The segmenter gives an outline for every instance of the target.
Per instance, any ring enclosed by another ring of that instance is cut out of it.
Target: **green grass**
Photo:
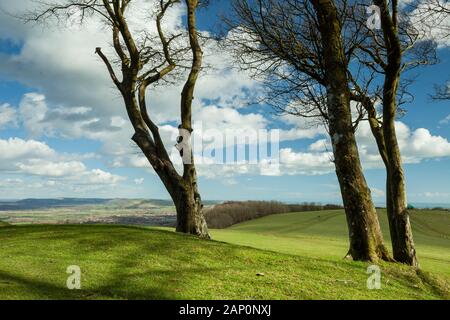
[[[348,250],[347,226],[344,213],[340,211],[323,211],[319,212],[293,213],[270,216],[240,224],[227,229],[213,231],[214,239],[231,243],[307,257],[338,260],[345,256]],[[427,210],[420,210],[411,212],[411,220],[416,247],[422,269],[440,274],[450,280],[450,213]],[[386,244],[390,247],[390,239],[386,212],[380,211],[380,219]]]
[[[382,290],[368,290],[366,286],[367,276],[366,272],[367,264],[342,260],[340,252],[322,252],[314,256],[312,248],[307,250],[308,254],[288,254],[263,250],[215,241],[205,241],[163,230],[117,226],[5,226],[0,229],[0,299],[320,299],[437,299],[448,298],[449,283],[439,277],[423,272],[417,273],[408,267],[382,263]],[[213,232],[219,239],[232,241],[254,233],[255,246],[259,246],[267,230],[263,218],[225,231]],[[79,265],[82,271],[82,290],[69,291],[66,287],[66,268],[72,265]],[[302,241],[309,246],[321,245],[320,237],[314,235],[314,224],[300,214],[288,216],[293,224],[299,216],[310,226],[303,229],[305,236],[311,238],[311,242]],[[274,216],[267,218],[274,228],[286,228],[284,232],[296,241],[294,225],[274,224],[284,216]],[[330,224],[330,240],[341,232],[337,226],[335,235]],[[286,241],[279,251],[289,252]],[[268,237],[273,241],[281,238],[274,235]],[[345,239],[341,245],[334,249],[345,248]],[[323,246],[316,249],[322,251]]]

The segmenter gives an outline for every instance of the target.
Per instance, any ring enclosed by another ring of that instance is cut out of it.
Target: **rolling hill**
[[[330,211],[293,213],[270,216],[240,224],[224,230],[213,230],[214,239],[236,244],[313,258],[320,258],[337,260],[342,258],[348,251],[348,241],[346,221],[342,210]],[[422,210],[411,211],[411,220],[416,247],[421,267],[425,270],[438,273],[450,278],[450,212],[446,211]],[[390,248],[390,239],[387,219],[385,211],[380,210],[380,221],[386,243]]]
[[[382,290],[367,290],[367,264],[340,259],[347,246],[339,212],[315,212],[271,216],[239,225],[228,230],[214,231],[214,236],[219,240],[260,247],[266,250],[224,242],[199,240],[193,237],[153,228],[84,225],[80,226],[61,225],[7,226],[0,229],[0,299],[251,299],[449,299],[449,280],[436,273],[446,273],[442,265],[448,258],[448,239],[442,242],[440,237],[447,235],[448,231],[444,225],[429,227],[419,218],[419,224],[423,234],[417,238],[419,253],[424,262],[435,255],[443,261],[434,265],[436,272],[417,272],[405,266],[382,263]],[[67,266],[78,265],[82,272],[82,290],[71,291],[66,288]],[[433,251],[426,259],[423,250],[427,246]],[[420,243],[428,237],[427,243]]]

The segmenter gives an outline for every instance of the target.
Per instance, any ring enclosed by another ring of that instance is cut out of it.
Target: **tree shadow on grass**
[[[142,287],[137,291],[131,291],[127,290],[127,274],[122,272],[118,272],[106,283],[101,287],[77,290],[71,290],[65,288],[63,284],[59,285],[34,278],[30,278],[6,272],[0,271],[0,281],[1,295],[2,299],[20,299],[45,300],[125,300],[129,299],[136,300],[166,300],[177,299],[177,292],[170,292],[164,282],[152,286]],[[172,271],[158,271],[163,280],[177,274]],[[181,270],[179,276],[183,276],[187,273],[193,272],[198,273],[205,272],[205,270],[189,270],[189,272]]]
[[[19,227],[14,239],[3,236],[7,245],[3,255],[17,255],[15,261],[22,264],[20,269],[14,266],[8,267],[8,271],[0,271],[0,296],[36,299],[141,299],[178,299],[230,297],[240,296],[245,289],[248,296],[253,296],[258,290],[258,285],[263,283],[254,275],[260,271],[283,275],[288,271],[282,267],[285,261],[289,260],[288,266],[296,266],[291,273],[301,272],[303,276],[308,275],[320,282],[326,281],[322,274],[331,274],[327,269],[333,268],[340,274],[365,271],[365,263],[347,263],[324,259],[313,259],[283,254],[217,242],[200,240],[193,237],[166,231],[133,227],[115,226],[40,226],[38,227]],[[66,269],[69,264],[79,265],[82,269],[82,291],[70,291],[65,287]],[[416,290],[413,274],[398,271],[389,274],[402,285]],[[17,271],[36,267],[45,274],[28,276]],[[280,277],[278,285],[286,285],[287,292],[296,288],[290,288],[291,277]],[[270,287],[266,285],[261,289],[270,298]],[[233,290],[217,288],[217,284],[225,286],[232,285]],[[21,240],[20,245],[17,249],[12,245]],[[56,264],[44,264],[51,260]]]
[[[22,297],[36,299],[177,299],[198,280],[197,275],[205,275],[221,271],[217,268],[210,268],[204,265],[205,252],[209,255],[205,260],[218,258],[207,249],[218,244],[168,232],[126,227],[85,227],[81,229],[72,227],[52,228],[43,226],[36,228],[18,228],[23,232],[21,240],[26,242],[27,238],[36,244],[36,248],[24,251],[22,269],[39,267],[37,258],[46,261],[55,260],[57,264],[47,269],[50,273],[42,278],[17,273],[14,266],[8,271],[0,271],[1,297]],[[65,288],[65,272],[69,262],[82,267],[82,291],[72,291]],[[195,251],[197,247],[203,250],[200,259],[196,261]],[[42,272],[45,272],[46,265],[41,265]]]

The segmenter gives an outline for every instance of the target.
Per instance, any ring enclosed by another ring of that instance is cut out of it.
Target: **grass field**
[[[419,254],[425,271],[416,273],[408,267],[382,263],[382,290],[367,290],[367,264],[343,260],[342,256],[346,253],[345,223],[340,212],[314,212],[271,216],[239,225],[227,230],[213,231],[215,239],[234,243],[206,241],[160,229],[117,226],[48,226],[44,225],[22,226],[5,226],[0,228],[0,299],[449,299],[448,263],[449,259],[449,218],[443,213],[424,213],[413,217],[413,223]],[[82,290],[69,291],[66,287],[66,268],[72,265],[80,266],[82,273]]]
[[[329,259],[341,259],[348,252],[348,240],[345,216],[342,211],[292,213],[280,215],[274,215],[233,226],[227,229],[213,231],[214,239],[247,246],[302,256]],[[411,213],[411,220],[414,238],[421,266],[424,270],[442,274],[450,280],[450,212],[423,210],[418,210]],[[380,219],[386,243],[390,247],[390,239],[386,212],[380,211]]]

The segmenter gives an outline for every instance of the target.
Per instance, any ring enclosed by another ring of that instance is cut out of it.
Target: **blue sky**
[[[93,53],[96,46],[108,47],[109,37],[95,21],[82,28],[58,28],[27,25],[0,12],[0,199],[37,197],[98,197],[169,198],[162,185],[130,140],[132,136],[120,98],[114,90],[101,63]],[[340,202],[339,188],[327,150],[319,147],[326,144],[327,137],[322,129],[311,125],[301,118],[275,116],[268,106],[245,106],[250,94],[260,91],[259,84],[251,79],[249,75],[230,68],[233,64],[227,54],[212,45],[205,49],[206,60],[216,64],[219,68],[204,75],[198,86],[194,117],[206,127],[235,130],[245,127],[263,129],[280,129],[280,169],[276,172],[264,170],[258,165],[203,165],[199,167],[201,192],[204,199],[213,200],[237,199],[260,199],[290,201]],[[414,203],[450,203],[450,120],[449,101],[436,102],[429,99],[435,84],[444,84],[450,73],[450,43],[440,42],[439,64],[421,69],[416,81],[411,88],[416,100],[407,106],[407,114],[399,119],[398,130],[405,161],[409,202]],[[358,133],[363,164],[375,201],[381,204],[384,200],[385,173],[379,160],[370,134],[364,124]],[[167,145],[171,144],[176,125],[179,88],[159,88],[151,93],[151,113],[164,128]],[[226,10],[228,1],[212,1],[212,7],[199,13],[199,26],[202,31],[215,31],[217,27],[217,11]],[[167,24],[168,30],[179,28],[183,9],[176,7]],[[8,0],[1,2],[10,12],[22,12],[28,3]]]

